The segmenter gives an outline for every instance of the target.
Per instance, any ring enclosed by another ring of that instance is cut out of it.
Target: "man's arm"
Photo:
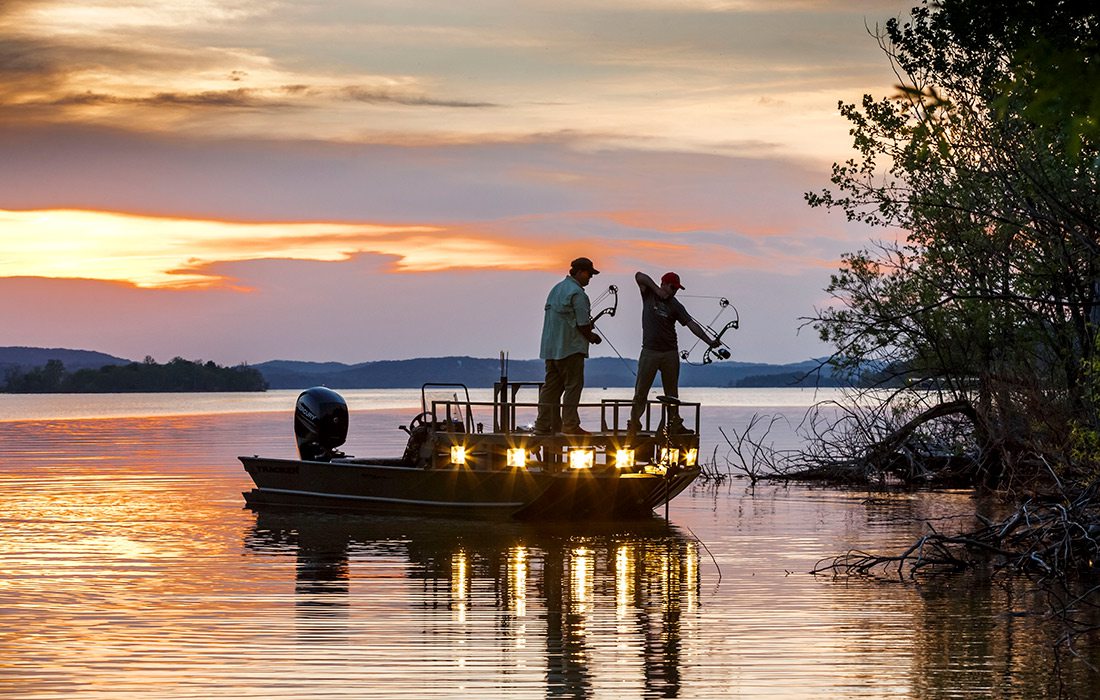
[[[640,271],[635,274],[636,281],[643,294],[647,289],[661,299],[667,299],[669,295],[661,286],[656,283],[647,275]]]
[[[710,337],[706,331],[693,318],[689,318],[687,323],[685,324],[688,329],[702,341],[706,343],[710,348],[715,348],[721,345],[720,341]]]
[[[587,295],[582,291],[574,295],[573,300],[574,311],[577,322],[577,329],[586,340],[592,344],[598,344],[602,342],[602,338],[594,332],[594,325],[591,321],[591,308]],[[579,323],[583,318],[584,324]]]
[[[594,332],[594,324],[589,324],[587,325],[577,327],[578,331],[592,344],[599,344],[602,342],[602,338]]]

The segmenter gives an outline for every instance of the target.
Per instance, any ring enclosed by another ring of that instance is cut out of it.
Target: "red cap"
[[[661,281],[662,286],[665,285],[671,285],[675,288],[682,290],[687,289],[681,285],[680,276],[674,272],[667,272],[662,276]]]

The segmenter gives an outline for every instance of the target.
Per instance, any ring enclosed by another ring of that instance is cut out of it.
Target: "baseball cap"
[[[687,289],[682,286],[679,275],[674,272],[667,272],[661,277],[661,285],[671,284],[675,288],[682,290]]]
[[[571,261],[571,270],[584,270],[588,271],[592,274],[595,275],[599,274],[599,271],[595,269],[591,260],[586,257],[580,257]]]

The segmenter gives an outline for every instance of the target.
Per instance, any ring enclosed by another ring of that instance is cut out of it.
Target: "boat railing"
[[[494,401],[471,401],[469,391],[461,384],[426,384],[424,390],[461,387],[466,397],[428,401],[427,394],[422,394],[423,410],[431,417],[432,423],[444,431],[464,431],[468,433],[485,433],[486,424],[477,420],[475,415],[484,409],[484,415],[492,415],[491,433],[505,434],[530,434],[531,426],[519,426],[519,416],[525,413],[530,417],[537,413],[541,404],[537,401],[522,402],[516,400],[521,389],[540,389],[542,382],[508,382],[494,387]],[[680,401],[668,396],[658,396],[647,401],[640,418],[642,433],[652,433],[668,423],[673,412],[697,435],[700,428],[700,403]],[[581,413],[591,415],[598,408],[599,433],[617,435],[626,433],[631,406],[635,403],[629,398],[604,398],[597,402],[583,402],[576,407]]]

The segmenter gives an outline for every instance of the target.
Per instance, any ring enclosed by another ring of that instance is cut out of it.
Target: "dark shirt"
[[[678,349],[677,336],[675,326],[676,321],[686,327],[690,318],[685,308],[674,298],[663,300],[649,289],[642,289],[642,329],[643,333],[642,344],[643,348],[655,351],[674,351]]]

